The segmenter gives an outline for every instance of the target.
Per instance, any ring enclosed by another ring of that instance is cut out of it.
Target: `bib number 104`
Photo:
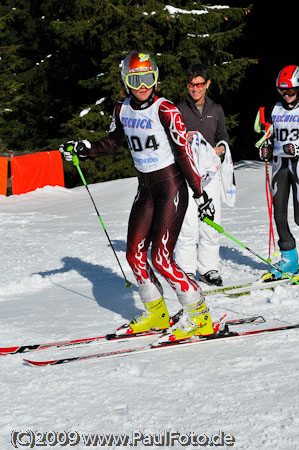
[[[126,136],[130,150],[137,152],[143,151],[143,150],[147,149],[158,150],[159,144],[158,144],[154,135],[147,136],[147,137],[146,141],[143,147],[141,140],[139,136]]]

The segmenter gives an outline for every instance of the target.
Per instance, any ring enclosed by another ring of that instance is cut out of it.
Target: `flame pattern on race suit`
[[[135,255],[135,261],[132,268],[136,279],[139,286],[139,291],[142,299],[148,300],[153,298],[154,300],[160,298],[163,294],[163,290],[161,285],[155,275],[150,265],[147,260],[146,256],[145,245],[145,239],[141,239],[143,240],[138,244],[138,250]]]
[[[190,284],[193,286],[194,290],[198,290],[198,286],[195,281],[191,280],[185,273],[174,261],[169,252],[167,248],[167,244],[169,239],[169,232],[168,229],[166,235],[163,235],[162,240],[162,248],[159,248],[157,255],[155,259],[155,267],[159,267],[159,271],[166,279],[175,291],[187,292],[190,288]]]
[[[176,209],[176,211],[177,211],[179,203],[179,192],[177,192],[177,194],[174,199],[174,205]]]

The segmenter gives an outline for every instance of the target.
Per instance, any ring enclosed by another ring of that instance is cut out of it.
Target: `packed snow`
[[[90,345],[79,349],[39,351],[25,354],[1,356],[0,388],[1,392],[0,449],[45,447],[82,449],[101,446],[96,434],[128,435],[137,448],[188,448],[209,446],[207,441],[214,436],[214,445],[241,450],[298,450],[299,402],[299,331],[295,329],[239,339],[111,359],[83,361],[41,368],[25,365],[23,358],[39,360],[100,352],[111,348],[120,348],[120,343]],[[137,185],[137,178],[131,178],[91,185],[89,187],[126,275],[132,283],[132,288],[126,288],[124,279],[85,187],[70,188],[46,187],[20,196],[0,197],[0,216],[2,232],[2,252],[0,282],[0,347],[106,335],[143,310],[135,282],[125,257],[127,221]],[[237,202],[234,208],[223,207],[222,225],[225,231],[265,258],[268,257],[269,223],[265,189],[265,163],[253,161],[242,161],[235,164],[237,188]],[[299,323],[298,286],[253,291],[250,295],[234,298],[219,294],[206,296],[214,321],[227,313],[228,319],[262,314],[269,325]],[[221,238],[221,272],[225,285],[258,279],[268,268],[264,262],[223,234]],[[179,304],[173,291],[160,276],[170,314],[178,311]],[[292,202],[289,203],[290,225],[295,237],[299,240],[299,228],[294,224]],[[105,448],[123,448],[127,445],[110,441]]]

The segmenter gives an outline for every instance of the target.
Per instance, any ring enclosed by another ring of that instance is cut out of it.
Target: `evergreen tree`
[[[238,122],[238,112],[234,105],[233,100],[247,69],[254,61],[243,55],[235,57],[236,42],[243,34],[249,11],[248,7],[209,6],[197,1],[173,0],[170,7],[160,0],[121,1],[117,0],[46,0],[42,2],[31,0],[17,0],[13,9],[10,0],[4,0],[0,9],[0,44],[1,50],[0,71],[0,139],[1,149],[37,150],[58,148],[59,143],[71,139],[86,138],[92,140],[100,138],[108,132],[114,103],[119,99],[119,94],[123,87],[120,78],[120,65],[125,56],[132,50],[148,51],[155,58],[159,68],[162,95],[175,102],[186,94],[185,73],[188,66],[195,62],[208,64],[211,69],[212,84],[210,89],[212,98],[224,105],[230,134],[233,138]],[[89,182],[136,175],[127,149],[114,156],[83,164]],[[69,185],[81,183],[71,165],[65,165],[67,181]]]

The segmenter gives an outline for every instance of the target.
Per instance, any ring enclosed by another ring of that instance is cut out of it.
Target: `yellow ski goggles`
[[[147,71],[149,72],[141,73],[130,73],[126,75],[125,80],[126,83],[128,87],[136,90],[140,89],[143,84],[146,88],[150,88],[152,87],[157,83],[158,77],[156,72],[154,71]]]

